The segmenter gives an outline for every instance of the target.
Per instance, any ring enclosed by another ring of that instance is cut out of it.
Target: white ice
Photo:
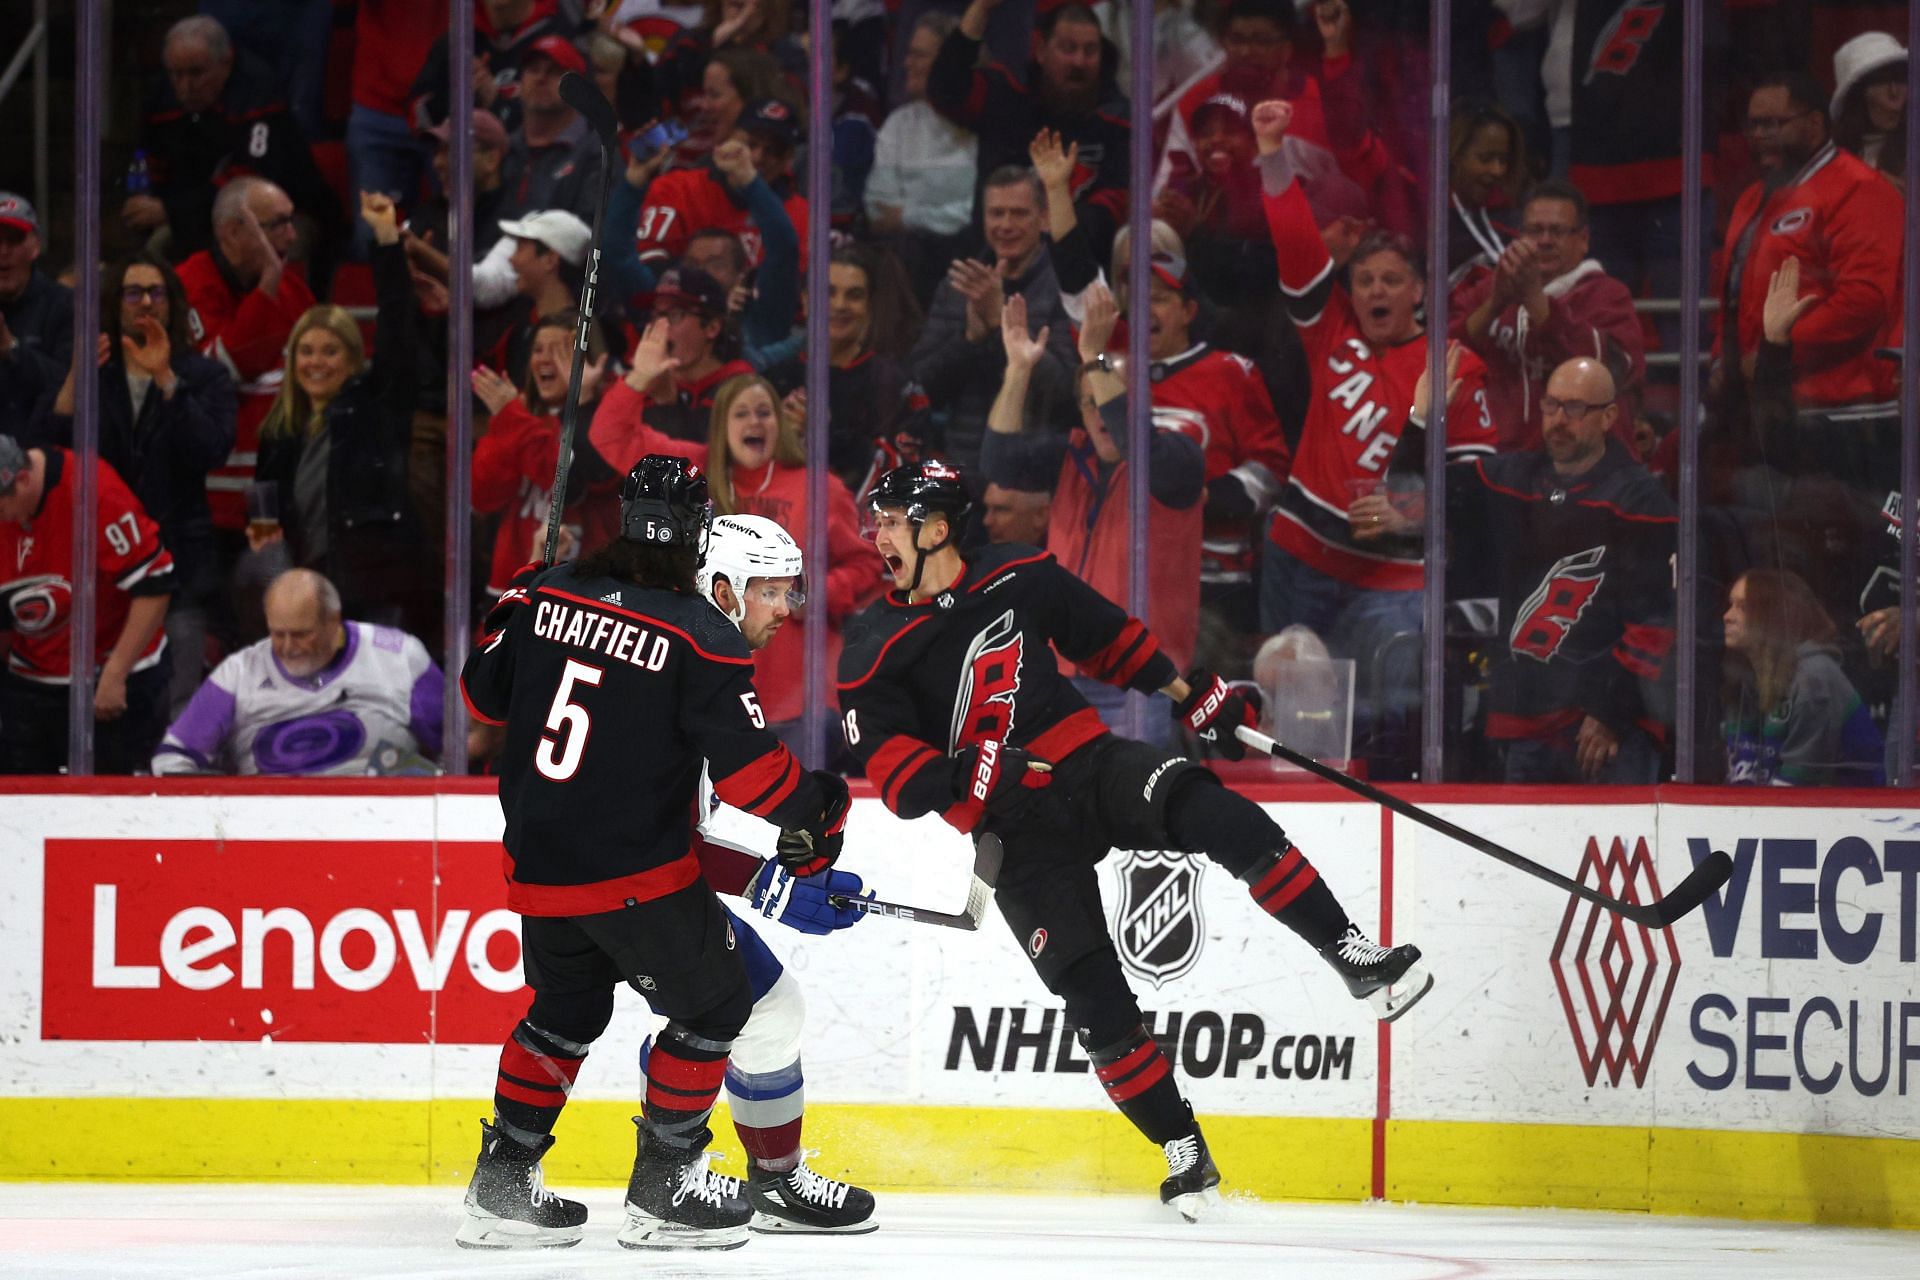
[[[1145,1277],[1167,1280],[1336,1277],[1340,1280],[1462,1280],[1483,1277],[1535,1280],[1685,1280],[1724,1276],[1750,1280],[1911,1280],[1920,1275],[1920,1234],[1563,1211],[1469,1209],[1433,1206],[1225,1203],[1212,1221],[1186,1225],[1146,1197],[1026,1197],[885,1194],[880,1231],[860,1238],[755,1237],[741,1250],[709,1254],[628,1252],[614,1243],[622,1192],[614,1187],[576,1192],[591,1208],[586,1240],[572,1249],[509,1254],[469,1252],[453,1245],[462,1189],[456,1188],[0,1183],[0,1275],[30,1277],[254,1277],[290,1280],[312,1277],[504,1277],[551,1280],[577,1276],[748,1277],[783,1280],[830,1271],[834,1279],[962,1276],[1014,1280]]]

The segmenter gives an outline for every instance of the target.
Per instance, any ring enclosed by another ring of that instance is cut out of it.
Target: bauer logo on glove
[[[1243,759],[1247,749],[1234,733],[1239,726],[1258,727],[1258,694],[1249,686],[1229,686],[1215,674],[1202,668],[1196,668],[1187,676],[1188,696],[1174,709],[1174,716],[1201,740],[1229,760]]]

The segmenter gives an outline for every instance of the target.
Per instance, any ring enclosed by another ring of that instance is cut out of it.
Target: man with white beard
[[[392,628],[342,620],[339,592],[325,577],[308,569],[291,569],[273,580],[264,599],[268,638],[230,655],[216,668],[168,730],[152,762],[153,774],[230,773],[245,775],[348,775],[433,772],[442,737],[443,674],[418,639]]]

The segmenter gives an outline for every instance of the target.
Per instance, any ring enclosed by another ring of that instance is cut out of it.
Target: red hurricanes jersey
[[[1153,417],[1156,427],[1178,431],[1199,442],[1204,452],[1206,481],[1230,474],[1241,482],[1259,512],[1273,504],[1290,470],[1290,455],[1266,385],[1253,364],[1241,355],[1210,349],[1204,343],[1151,368]],[[1248,581],[1251,573],[1251,522],[1209,514],[1204,523],[1201,577],[1206,582]]]
[[[1393,539],[1361,544],[1351,537],[1345,512],[1370,482],[1384,483],[1388,465],[1409,413],[1416,384],[1428,361],[1428,344],[1424,335],[1391,347],[1375,348],[1364,339],[1346,290],[1333,279],[1333,264],[1297,183],[1290,181],[1281,194],[1265,196],[1269,227],[1277,252],[1283,297],[1305,346],[1312,382],[1310,405],[1292,467],[1269,526],[1270,541],[1314,569],[1359,587],[1376,590],[1418,590],[1422,581],[1421,549],[1416,539]],[[1485,392],[1486,367],[1476,355],[1464,352],[1460,370],[1461,386],[1446,412],[1448,456],[1456,458],[1494,451],[1496,435]]]
[[[693,233],[716,228],[735,234],[745,247],[750,266],[758,268],[764,255],[761,237],[744,204],[738,201],[709,166],[671,171],[658,177],[650,184],[635,234],[640,259],[655,264],[681,258]],[[807,266],[808,210],[805,197],[796,189],[783,199],[783,205],[799,239],[801,270]]]
[[[42,506],[24,526],[11,521],[0,522],[0,600],[5,606],[4,624],[15,632],[8,664],[11,674],[37,683],[63,685],[70,679],[72,575],[73,455],[68,450],[48,449]],[[96,461],[97,533],[95,663],[108,657],[125,625],[132,596],[171,593],[174,561],[159,539],[159,529],[109,463]],[[165,644],[164,631],[157,630],[134,663],[133,670],[143,670],[160,662]]]

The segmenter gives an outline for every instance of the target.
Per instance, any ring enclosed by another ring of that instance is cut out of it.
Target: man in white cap
[[[520,218],[500,220],[501,239],[475,269],[476,303],[507,308],[495,318],[479,317],[476,348],[485,362],[503,369],[516,384],[523,380],[531,350],[533,330],[541,317],[573,310],[580,294],[584,266],[591,242],[591,229],[575,215],[563,209],[547,209]]]
[[[24,197],[0,190],[0,422],[23,424],[42,395],[55,390],[64,380],[71,357],[73,326],[73,291],[47,277],[35,267],[42,250],[36,209]]]

